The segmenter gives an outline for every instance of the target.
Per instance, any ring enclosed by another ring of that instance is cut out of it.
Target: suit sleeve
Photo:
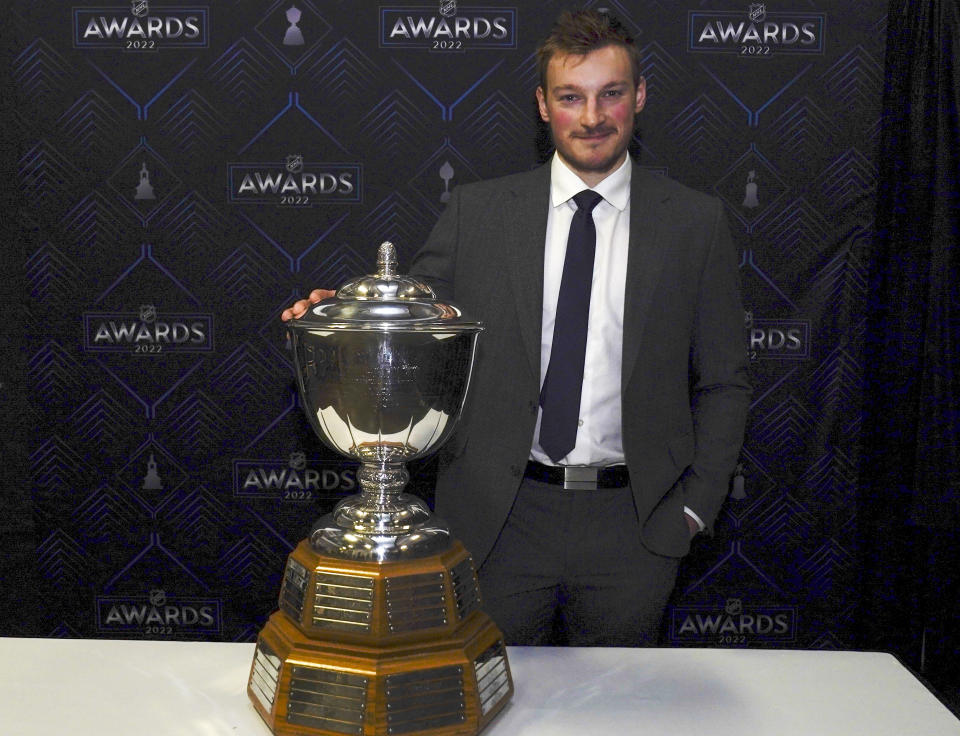
[[[453,301],[455,296],[454,291],[454,277],[456,266],[459,232],[460,200],[460,189],[456,188],[452,191],[450,200],[431,232],[426,242],[415,255],[409,270],[411,275],[424,281],[431,286],[440,298]]]
[[[694,426],[695,450],[694,459],[683,475],[684,503],[698,515],[710,531],[725,498],[742,443],[751,393],[747,353],[743,340],[743,309],[740,296],[738,267],[735,251],[722,206],[717,201],[711,240],[699,284],[690,359],[691,371],[691,408]]]

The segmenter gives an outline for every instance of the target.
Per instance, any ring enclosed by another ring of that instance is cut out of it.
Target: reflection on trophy
[[[275,734],[474,734],[487,725],[507,702],[514,689],[501,633],[482,609],[472,557],[420,499],[402,492],[409,478],[405,464],[438,448],[451,435],[465,402],[480,325],[467,319],[456,306],[439,301],[430,288],[415,279],[397,274],[394,245],[380,245],[377,273],[351,281],[291,325],[295,370],[301,399],[311,425],[327,446],[361,463],[358,478],[362,493],[345,499],[318,523],[288,558],[276,611],[260,633],[247,689],[253,704]]]

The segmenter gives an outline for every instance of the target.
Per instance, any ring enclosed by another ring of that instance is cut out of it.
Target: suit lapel
[[[642,335],[667,253],[660,237],[664,216],[664,205],[668,198],[657,188],[656,177],[634,165],[631,183],[631,215],[624,313],[622,366],[622,387],[626,389],[637,361]]]
[[[502,222],[512,223],[512,229],[504,233],[507,244],[505,267],[511,278],[515,303],[518,311],[523,346],[534,374],[539,378],[543,296],[544,252],[549,201],[550,167],[549,162],[525,176],[518,177],[512,188],[504,193]],[[634,165],[631,184],[631,215],[624,313],[622,368],[622,386],[626,387],[636,364],[644,327],[667,253],[660,237],[664,216],[664,206],[668,199],[657,185],[656,177]]]
[[[550,166],[549,162],[525,176],[517,178],[511,191],[506,193],[505,210],[502,221],[510,224],[511,230],[505,233],[507,244],[506,252],[508,261],[505,265],[512,281],[513,292],[519,320],[523,345],[534,374],[539,380],[541,331],[542,325],[544,253],[549,200]]]

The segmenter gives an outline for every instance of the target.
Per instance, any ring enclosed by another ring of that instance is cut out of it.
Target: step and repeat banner
[[[365,0],[19,2],[6,13],[13,48],[9,85],[18,109],[6,132],[16,145],[18,247],[4,254],[6,272],[22,274],[23,330],[19,337],[31,434],[29,492],[23,527],[33,531],[34,561],[24,575],[39,592],[30,620],[3,621],[5,635],[251,640],[275,604],[284,560],[315,519],[356,488],[355,467],[324,450],[307,426],[296,398],[279,312],[299,295],[370,270],[380,240],[396,242],[403,266],[423,242],[455,186],[536,166],[550,151],[536,114],[534,50],[565,2],[369,2]],[[641,165],[723,199],[739,251],[745,308],[742,339],[752,362],[755,390],[746,443],[715,537],[699,540],[684,567],[663,631],[669,645],[841,647],[852,635],[856,475],[866,253],[871,235],[886,10],[882,2],[605,2],[586,5],[610,10],[633,31],[641,51],[649,95],[633,150]],[[429,461],[413,468],[414,488],[428,496],[435,467]]]

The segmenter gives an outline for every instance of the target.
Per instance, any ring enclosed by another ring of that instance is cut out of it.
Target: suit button
[[[531,400],[531,401],[528,402],[528,408],[531,414],[536,414],[537,410],[537,402]]]
[[[520,468],[516,465],[511,465],[510,468],[510,473],[515,477],[519,477],[520,475]]]

